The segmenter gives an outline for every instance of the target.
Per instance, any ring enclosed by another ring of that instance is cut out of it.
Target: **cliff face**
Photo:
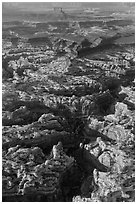
[[[89,41],[91,40],[86,39],[81,42],[77,50],[79,58],[80,57],[81,57],[92,54],[92,53],[96,53],[101,50],[102,51],[108,48],[112,48],[112,50],[114,45],[115,47],[114,43],[115,45],[115,40],[116,40],[121,36],[117,35],[114,35],[116,36],[106,38],[102,37],[98,38],[91,42]]]

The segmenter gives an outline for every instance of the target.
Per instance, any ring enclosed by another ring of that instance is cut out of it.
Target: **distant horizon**
[[[17,9],[21,11],[43,11],[48,9],[52,9],[55,7],[61,7],[64,9],[79,9],[88,8],[93,9],[97,7],[97,8],[102,9],[121,9],[127,9],[131,6],[135,7],[135,3],[133,2],[2,2],[2,8],[3,12],[10,11],[12,12],[14,9],[14,11]],[[123,7],[125,8],[122,8]]]
[[[2,2],[2,22],[9,21],[28,19],[30,19],[29,17],[32,13],[31,21],[34,16],[35,21],[36,19],[36,15],[46,14],[51,11],[54,12],[54,8],[62,8],[62,10],[70,12],[70,11],[90,9],[94,11],[94,9],[96,9],[102,12],[125,12],[123,13],[130,11],[134,16],[135,10],[135,3],[133,2]]]

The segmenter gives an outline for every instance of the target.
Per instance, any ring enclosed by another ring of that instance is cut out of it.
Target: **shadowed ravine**
[[[30,3],[26,9],[26,3],[3,3],[3,18],[2,43],[2,202],[112,202],[135,202],[135,196],[135,43],[129,38],[134,36],[134,4],[115,3],[110,8],[110,4],[91,4],[94,8],[86,7],[89,3],[74,4],[65,9],[65,4],[57,3],[54,9],[52,4],[48,4],[45,11],[42,3],[38,3],[37,15],[35,12],[34,5]],[[64,6],[56,7],[60,4]]]

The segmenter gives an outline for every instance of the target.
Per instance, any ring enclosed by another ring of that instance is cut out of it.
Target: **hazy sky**
[[[3,8],[3,12],[5,12],[11,10],[30,11],[43,11],[47,9],[50,9],[56,7],[61,7],[65,9],[70,8],[96,8],[96,7],[104,10],[105,9],[110,9],[115,10],[115,9],[119,10],[124,9],[128,9],[128,7],[127,3],[121,2],[86,2],[4,2],[3,4],[2,2]],[[129,4],[133,4],[135,3],[131,3]]]

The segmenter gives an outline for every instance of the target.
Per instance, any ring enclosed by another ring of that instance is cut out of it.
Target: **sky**
[[[129,4],[128,3],[120,2],[84,2],[3,2],[2,4],[3,12],[7,12],[11,11],[11,12],[15,10],[16,11],[43,11],[49,9],[51,9],[55,7],[61,7],[65,9],[74,8],[78,9],[83,8],[99,8],[105,10],[112,9],[116,10],[123,9],[128,9]]]
[[[21,21],[22,19],[29,20],[30,20],[30,16],[34,15],[33,16],[43,14],[41,15],[48,13],[49,9],[52,14],[53,14],[55,6],[56,7],[62,8],[64,11],[68,12],[72,10],[72,11],[84,9],[98,9],[98,11],[104,13],[105,16],[105,12],[107,13],[108,11],[113,13],[117,12],[121,13],[126,11],[127,13],[130,9],[132,12],[133,16],[135,12],[134,3],[116,2],[76,2],[72,1],[74,2],[3,2],[2,5],[2,22],[9,21]],[[36,20],[34,16],[33,19],[34,20]],[[44,19],[42,20],[48,20],[46,19],[42,18]],[[131,9],[131,5],[133,8]],[[31,18],[32,21],[32,17]]]

